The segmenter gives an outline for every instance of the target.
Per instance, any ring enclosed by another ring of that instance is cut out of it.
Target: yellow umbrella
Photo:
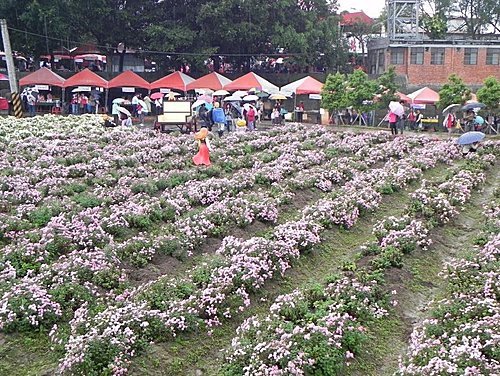
[[[269,98],[269,99],[274,100],[285,100],[288,98],[284,95],[279,93],[275,94],[272,94]]]

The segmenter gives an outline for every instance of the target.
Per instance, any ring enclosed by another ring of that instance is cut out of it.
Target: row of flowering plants
[[[246,320],[237,330],[237,334],[227,352],[223,373],[227,375],[275,375],[341,374],[359,349],[364,333],[364,327],[373,319],[383,317],[387,312],[382,307],[387,307],[388,297],[377,283],[380,279],[377,272],[382,268],[402,265],[402,255],[418,248],[425,249],[431,244],[429,236],[430,230],[434,224],[448,222],[442,214],[448,212],[445,208],[455,205],[461,206],[470,199],[471,190],[484,180],[483,170],[495,162],[494,156],[488,154],[481,157],[489,162],[478,167],[472,162],[467,163],[464,170],[455,174],[447,181],[438,185],[438,192],[445,192],[446,198],[437,203],[429,197],[433,191],[422,188],[414,194],[412,208],[416,208],[415,201],[419,203],[417,210],[400,218],[388,217],[377,223],[373,230],[378,242],[364,246],[364,253],[382,254],[370,266],[369,270],[376,271],[374,275],[359,273],[368,279],[370,286],[377,286],[381,294],[371,294],[370,287],[358,285],[353,293],[350,287],[360,282],[354,275],[345,276],[323,290],[317,287],[312,290],[297,290],[290,294],[278,297],[277,303],[272,306],[269,314],[261,318],[254,316]],[[429,368],[420,368],[410,365],[408,375],[439,374],[443,371],[453,372],[461,368],[445,366],[445,361],[436,368],[436,373],[429,373]],[[432,336],[423,347],[426,358],[440,352],[441,343]],[[493,321],[491,316],[483,333],[491,333],[486,337],[487,350],[491,353],[498,342],[497,336],[491,334]],[[465,351],[453,349],[460,359],[472,350],[476,350],[476,342],[468,342]],[[357,311],[346,314],[345,307],[356,310],[361,304],[365,309],[375,308],[371,315],[361,314]],[[498,369],[484,365],[477,368],[466,368],[473,374],[488,374],[480,371]],[[499,265],[491,265],[487,268],[486,275]],[[370,293],[357,302],[357,294]],[[420,351],[412,360],[421,361]],[[386,182],[382,180],[377,187],[387,187]],[[433,209],[433,217],[422,216]],[[323,217],[320,211],[312,210],[319,217]],[[326,308],[323,304],[322,298],[328,301]],[[498,310],[494,309],[494,316],[498,316]],[[422,337],[421,331],[414,338]],[[453,203],[442,205],[444,201]],[[489,216],[496,212],[493,208]],[[463,298],[457,296],[455,302]],[[478,364],[476,360],[469,363]],[[460,194],[453,194],[457,190]],[[330,213],[335,211],[325,210]]]
[[[383,168],[356,172],[353,177],[356,185],[351,188],[343,187],[333,192],[324,200],[303,209],[301,217],[278,226],[267,239],[256,237],[245,240],[226,237],[216,256],[198,265],[181,278],[171,279],[161,278],[135,290],[127,290],[115,299],[121,303],[110,306],[104,311],[96,314],[84,308],[71,323],[72,330],[69,338],[63,339],[66,354],[60,365],[60,372],[74,373],[91,368],[98,364],[109,372],[115,372],[114,368],[126,368],[130,358],[141,348],[140,344],[176,336],[181,332],[205,329],[221,324],[224,319],[230,318],[250,305],[252,293],[262,287],[266,281],[287,271],[297,258],[322,241],[321,234],[325,228],[335,225],[351,227],[356,221],[361,211],[374,210],[380,201],[380,193],[368,184],[376,178],[401,188],[416,177],[411,170],[407,179],[394,179],[403,175],[408,166],[407,160],[390,160]],[[431,145],[425,145],[425,149],[431,149],[433,155],[442,155],[445,160],[451,155],[452,145],[445,143],[435,143]],[[151,318],[140,325],[129,325],[134,307],[141,307],[141,314]],[[155,338],[145,327],[151,326],[150,320],[161,324],[164,329],[160,338]],[[111,335],[116,330],[133,331],[126,336],[127,340],[116,340],[124,336]],[[108,351],[89,351],[97,347],[104,346]],[[53,334],[56,341],[60,334],[55,330]],[[424,162],[417,157],[414,164]],[[129,312],[123,317],[117,312]],[[320,210],[327,205],[331,210]],[[332,211],[339,213],[332,217]]]
[[[447,263],[441,275],[446,281],[446,297],[429,303],[429,317],[415,327],[410,337],[409,346],[404,357],[400,357],[398,375],[439,375],[443,374],[486,375],[500,374],[500,329],[499,325],[500,315],[500,204],[496,190],[492,201],[485,205],[485,228],[478,240],[482,247],[466,258],[452,260]],[[479,171],[486,168],[488,164],[494,162],[494,155],[473,156],[466,167],[467,171]],[[469,196],[467,188],[463,188],[450,198],[460,205]],[[473,181],[481,180],[479,177]],[[494,150],[498,154],[498,148]]]
[[[229,178],[211,178],[205,181],[188,181],[173,190],[165,190],[161,197],[156,197],[144,192],[131,193],[129,189],[121,187],[124,179],[118,181],[121,188],[111,191],[97,187],[91,195],[87,193],[78,195],[72,200],[46,200],[43,205],[18,205],[16,217],[5,215],[5,222],[0,230],[2,237],[7,244],[6,251],[0,265],[5,269],[17,268],[17,275],[22,277],[30,270],[37,272],[41,264],[51,263],[64,253],[68,253],[81,244],[71,244],[74,239],[85,239],[85,247],[93,249],[112,244],[113,251],[126,258],[133,254],[132,263],[143,266],[160,248],[170,252],[174,247],[177,255],[189,254],[209,234],[220,234],[225,225],[232,223],[239,225],[247,224],[256,218],[266,221],[273,221],[277,214],[276,203],[281,200],[280,186],[271,187],[274,192],[273,196],[251,195],[247,198],[232,199],[237,194],[243,194],[242,190],[251,189],[257,182],[257,176],[262,176],[265,165],[261,165],[257,168],[236,174]],[[297,149],[279,157],[285,167],[273,164],[269,170],[281,176],[324,162],[324,154],[308,150],[303,156],[298,143]],[[149,241],[146,235],[127,237],[131,230],[147,233],[161,223],[175,221],[177,226],[170,226],[165,229],[168,235],[161,242]],[[353,137],[358,142],[339,140],[342,145],[354,145],[358,149],[366,144],[381,137]],[[211,205],[201,213],[189,214],[193,202]],[[216,218],[213,213],[216,208],[221,209]],[[42,227],[42,238],[35,234]],[[229,206],[238,210],[230,213]],[[26,247],[35,251],[25,252]]]
[[[430,306],[430,318],[425,320],[413,330],[406,356],[400,359],[398,375],[493,375],[500,374],[500,292],[500,236],[497,232],[473,257],[450,261],[442,275],[447,282],[447,291],[446,298],[432,302]]]
[[[387,314],[388,297],[375,281],[362,281],[352,274],[332,276],[325,284],[318,284],[302,290],[296,290],[289,294],[279,296],[270,308],[270,313],[262,318],[254,316],[247,319],[239,326],[226,355],[226,364],[223,368],[222,375],[308,375],[312,374],[331,375],[341,374],[349,363],[359,351],[366,336],[365,324]]]

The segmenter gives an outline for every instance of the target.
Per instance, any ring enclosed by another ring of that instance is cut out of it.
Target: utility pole
[[[23,118],[23,111],[21,99],[18,90],[15,68],[11,47],[7,25],[6,19],[0,19],[0,25],[6,59],[9,81],[11,96],[12,111],[14,115],[18,118]]]
[[[0,25],[2,37],[7,66],[7,70],[9,79],[10,89],[11,93],[17,93],[18,91],[15,68],[11,47],[7,25],[7,21],[4,19],[0,19]]]

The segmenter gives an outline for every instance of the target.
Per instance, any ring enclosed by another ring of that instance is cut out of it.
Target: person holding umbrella
[[[455,115],[451,112],[449,112],[446,116],[443,122],[444,127],[447,128],[448,132],[448,134],[451,138],[451,135],[452,131],[456,124],[456,120]]]
[[[457,140],[458,145],[462,146],[462,154],[465,158],[469,153],[476,152],[480,146],[480,141],[484,140],[485,134],[481,132],[472,131],[462,134]]]
[[[208,137],[209,133],[208,128],[202,127],[199,132],[195,133],[194,138],[198,145],[199,150],[197,154],[192,158],[194,165],[200,165],[211,166],[210,158],[209,147],[209,142]]]

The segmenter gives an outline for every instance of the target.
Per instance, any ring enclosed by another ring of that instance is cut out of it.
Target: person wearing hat
[[[202,127],[199,132],[195,133],[194,137],[198,144],[199,150],[197,154],[192,158],[195,165],[202,165],[211,166],[209,151],[209,146],[208,135],[209,133],[207,128]]]

